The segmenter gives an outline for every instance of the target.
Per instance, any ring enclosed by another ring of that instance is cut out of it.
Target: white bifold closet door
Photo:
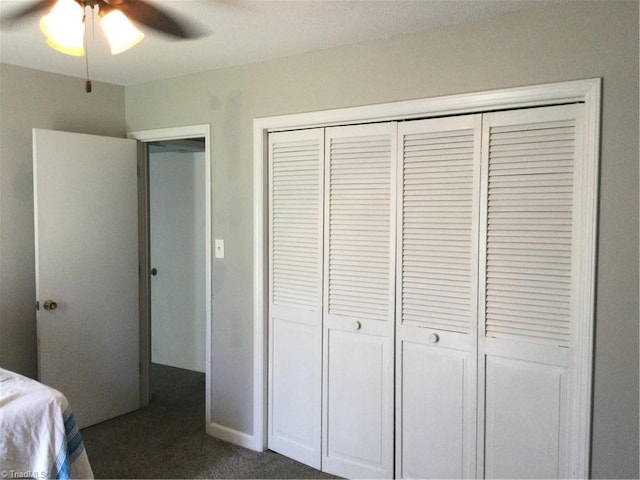
[[[559,478],[585,476],[588,471],[589,391],[589,313],[593,298],[592,264],[595,223],[595,166],[584,163],[584,105],[574,104],[430,119],[283,132],[269,134],[269,378],[268,447],[323,471],[350,478]]]
[[[589,281],[583,279],[583,242],[594,219],[582,215],[592,194],[585,187],[587,166],[582,163],[583,130],[580,104],[411,122],[399,125],[398,224],[396,338],[396,475],[413,478],[559,478],[575,476],[583,469],[575,452],[588,412],[578,410],[580,377],[588,366],[580,363],[581,338],[585,338],[580,300],[589,298]]]
[[[396,345],[396,474],[404,478],[462,478],[475,476],[476,411],[477,278],[478,270],[478,217],[481,114],[401,123],[398,129],[398,189]]]
[[[396,123],[326,128],[325,136],[325,216],[323,354],[323,447],[322,470],[349,478],[389,478],[393,476],[394,403],[393,398],[394,320]]]
[[[316,468],[321,469],[322,336],[323,203],[324,132],[322,128],[302,131],[273,133],[269,135],[269,176],[270,180],[269,203],[270,232],[269,239],[269,379],[268,406],[268,446],[273,450]]]
[[[579,313],[584,292],[590,288],[583,279],[580,251],[590,227],[580,218],[589,194],[584,187],[582,105],[571,105],[486,114],[483,118],[483,151],[481,208],[480,303],[478,358],[478,409],[479,417],[478,476],[489,478],[564,478],[580,475],[573,453],[574,446],[585,440],[576,435],[589,412],[579,412],[578,381],[587,365],[580,365],[577,354],[582,347],[579,333],[586,321]]]

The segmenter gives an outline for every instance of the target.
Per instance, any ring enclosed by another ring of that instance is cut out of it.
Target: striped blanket
[[[59,479],[82,478],[92,479],[93,475],[76,421],[66,398],[62,393],[33,380],[0,368],[0,479],[20,479],[24,478],[43,479]]]

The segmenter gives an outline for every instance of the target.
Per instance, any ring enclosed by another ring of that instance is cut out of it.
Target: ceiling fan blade
[[[120,10],[131,20],[140,24],[158,31],[167,35],[182,39],[190,39],[199,37],[201,34],[193,25],[189,25],[183,20],[179,20],[174,16],[164,12],[158,8],[142,0],[107,0],[107,3]]]
[[[40,12],[47,9],[52,8],[57,0],[39,0],[31,3],[4,16],[0,20],[0,25],[10,27],[16,23]]]

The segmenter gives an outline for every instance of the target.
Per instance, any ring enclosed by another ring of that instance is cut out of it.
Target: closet
[[[349,478],[569,477],[576,475],[573,443],[586,414],[577,409],[580,377],[588,370],[581,360],[579,303],[589,289],[581,274],[585,236],[593,226],[583,221],[584,206],[595,194],[584,180],[582,104],[574,104],[396,122],[387,122],[274,132],[268,134],[269,180],[268,448],[324,471]]]

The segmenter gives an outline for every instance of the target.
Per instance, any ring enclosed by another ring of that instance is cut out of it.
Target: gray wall
[[[34,251],[32,159],[31,128],[39,128],[115,136],[125,136],[124,111],[125,104],[123,87],[94,82],[92,94],[85,94],[84,80],[3,64],[0,67],[0,366],[33,377],[37,375],[36,344]]]
[[[638,1],[591,2],[584,0],[512,14],[477,23],[448,27],[417,34],[361,44],[126,88],[126,118],[129,131],[201,123],[212,124],[213,188],[213,237],[226,239],[226,258],[213,266],[213,422],[252,434],[252,131],[252,118],[526,85],[603,76],[603,113],[594,392],[592,472],[595,477],[638,477]]]
[[[638,477],[638,1],[582,1],[506,15],[495,19],[288,58],[131,87],[119,87],[96,83],[92,95],[84,94],[83,80],[5,65],[0,65],[0,366],[34,376],[36,369],[33,254],[31,127],[121,136],[127,131],[203,123],[212,124],[213,188],[213,237],[226,239],[225,260],[214,262],[213,399],[213,421],[252,434],[252,119],[256,117],[302,112],[593,77],[603,77],[603,112],[595,360],[592,471],[594,477]]]

